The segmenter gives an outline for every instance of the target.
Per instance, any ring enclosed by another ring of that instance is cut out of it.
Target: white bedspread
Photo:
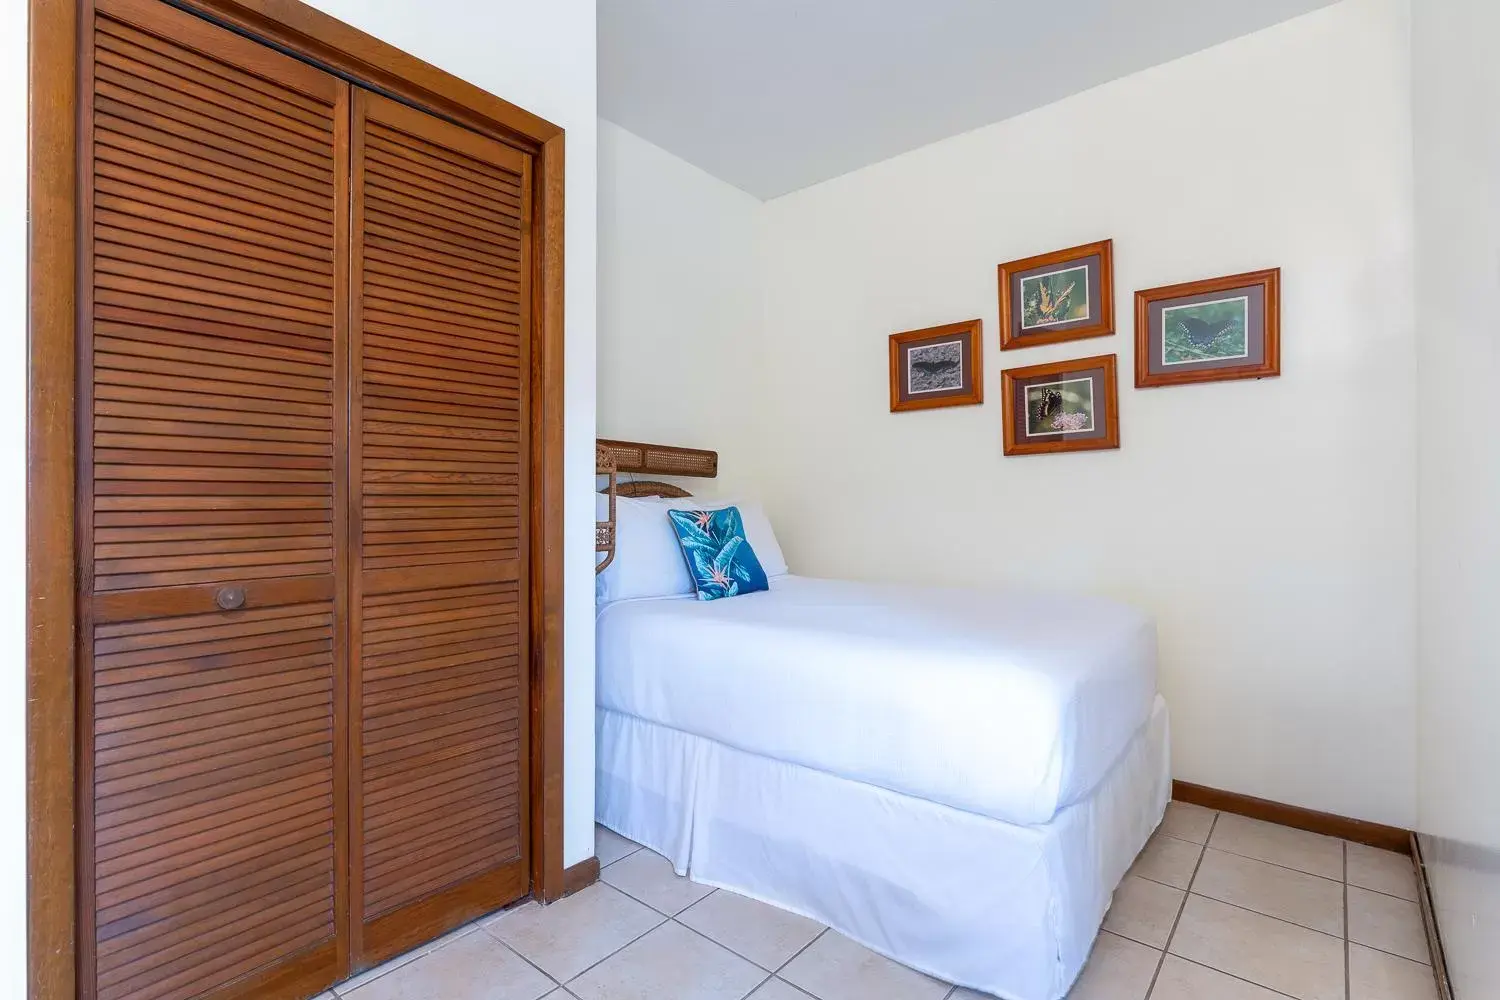
[[[733,747],[1017,824],[1040,824],[1093,790],[1148,720],[1156,691],[1154,625],[1137,610],[1104,599],[1014,592],[884,586],[783,576],[767,592],[709,602],[685,598],[621,601],[601,608],[598,619],[598,706],[714,740]]]

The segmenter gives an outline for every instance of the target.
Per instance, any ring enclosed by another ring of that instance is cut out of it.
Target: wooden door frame
[[[76,636],[75,468],[78,63],[80,21],[78,0],[29,0],[26,587],[28,990],[29,1000],[71,1000],[76,994]],[[533,896],[549,902],[567,892],[563,855],[563,307],[564,133],[561,128],[296,0],[173,0],[179,6],[282,47],[380,93],[425,109],[534,155],[534,229],[532,339],[530,641],[531,887]]]

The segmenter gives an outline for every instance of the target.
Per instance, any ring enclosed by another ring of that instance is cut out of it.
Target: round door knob
[[[246,594],[244,587],[240,586],[226,586],[219,589],[216,594],[215,599],[218,606],[224,610],[233,610],[241,608],[245,604]]]

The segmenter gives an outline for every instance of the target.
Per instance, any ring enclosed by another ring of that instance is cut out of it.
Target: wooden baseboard
[[[563,897],[568,896],[598,881],[600,873],[600,863],[597,857],[590,857],[584,861],[565,869],[563,881]]]
[[[1424,860],[1418,839],[1414,833],[1408,841],[1417,874],[1419,903],[1440,1000],[1453,1000],[1453,994],[1439,928],[1435,914],[1435,906]]]
[[[1181,781],[1173,781],[1173,796],[1175,800],[1351,841],[1403,854],[1411,854],[1411,831],[1376,823],[1344,817]]]

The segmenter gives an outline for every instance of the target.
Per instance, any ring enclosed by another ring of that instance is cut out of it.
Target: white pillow
[[[733,506],[739,508],[746,533],[746,538],[768,578],[784,575],[788,572],[788,567],[771,525],[760,504],[753,501],[731,499],[680,498],[657,500],[667,509],[715,510]]]
[[[673,509],[713,510],[731,506],[738,507],[745,525],[747,540],[769,578],[788,573],[786,562],[766,516],[758,504],[727,499],[689,498],[617,498],[615,555],[612,565],[596,577],[596,600],[602,603],[634,598],[680,596],[693,594],[696,590],[667,511]],[[599,520],[607,517],[607,497],[600,495],[597,506]]]

